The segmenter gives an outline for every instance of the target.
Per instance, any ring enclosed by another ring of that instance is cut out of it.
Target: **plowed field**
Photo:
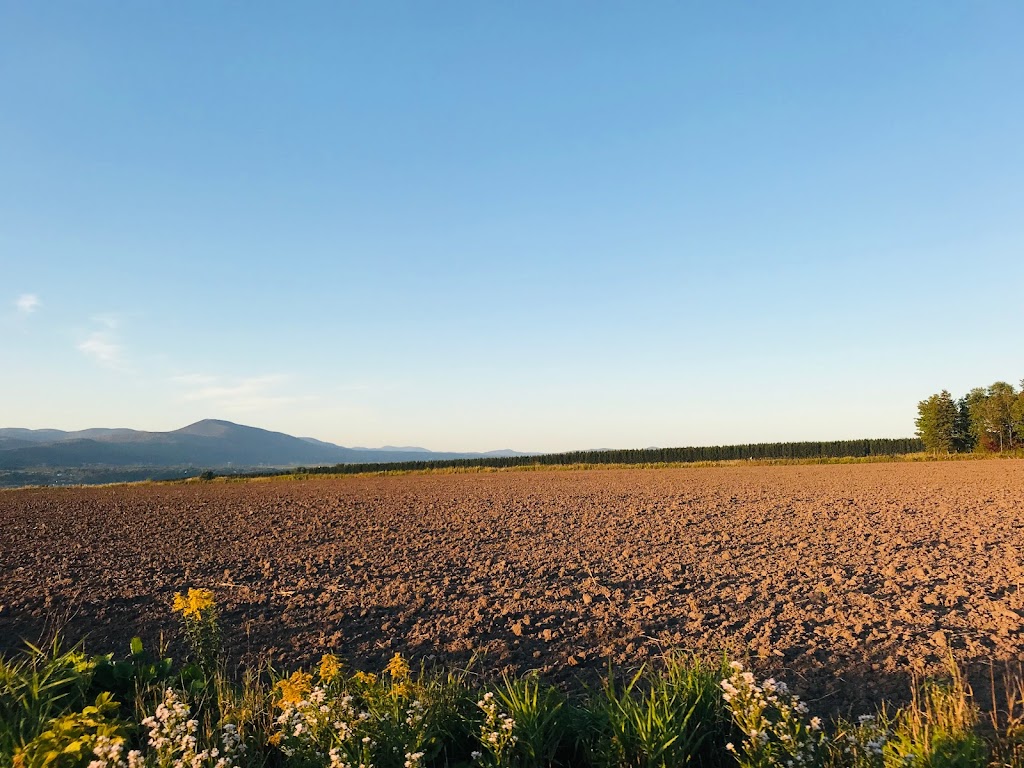
[[[310,662],[329,649],[366,668],[376,668],[395,651],[457,663],[485,650],[484,668],[542,668],[557,679],[592,678],[611,662],[632,666],[670,647],[749,654],[761,670],[782,675],[825,709],[904,695],[910,668],[937,668],[950,651],[964,663],[1024,658],[1024,566],[1024,461],[995,460],[944,463],[532,472],[0,491],[0,652],[60,625],[68,637],[88,636],[90,651],[123,650],[134,633],[154,644],[161,630],[174,637],[177,622],[168,609],[174,592],[192,586],[212,587],[222,607],[228,644],[235,658],[266,655],[278,662]]]

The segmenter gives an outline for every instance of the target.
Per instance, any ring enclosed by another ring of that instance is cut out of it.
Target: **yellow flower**
[[[368,685],[374,685],[377,681],[377,675],[372,673],[368,673],[361,671],[357,671],[353,677],[355,681]]]
[[[203,611],[214,607],[214,600],[212,591],[205,589],[193,589],[189,588],[187,597],[177,592],[174,597],[173,611],[181,613],[186,618],[200,618]]]
[[[403,697],[408,695],[413,691],[411,686],[407,681],[403,681],[393,686],[392,693],[397,697]]]
[[[281,699],[278,705],[296,704],[304,700],[311,689],[312,681],[312,675],[308,673],[297,671],[288,678],[278,681],[276,687],[281,691]]]
[[[324,682],[329,682],[335,679],[341,671],[341,662],[338,657],[332,654],[324,654],[322,658],[319,669],[319,678]]]
[[[393,679],[404,679],[408,677],[410,672],[410,668],[408,662],[402,657],[400,653],[396,653],[388,664],[387,669]]]
[[[279,732],[272,734],[268,739],[267,743],[272,746],[279,746],[283,740],[283,734]]]

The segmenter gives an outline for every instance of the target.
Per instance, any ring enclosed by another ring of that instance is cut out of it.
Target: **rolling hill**
[[[92,429],[69,432],[52,429],[33,430],[14,428],[0,428],[0,470],[17,470],[47,468],[114,467],[194,467],[227,468],[288,467],[348,463],[386,463],[416,460],[525,455],[509,450],[484,453],[435,452],[417,448],[403,449],[365,449],[349,448],[309,438],[301,438],[221,420],[207,419],[170,432],[149,432],[126,429]]]

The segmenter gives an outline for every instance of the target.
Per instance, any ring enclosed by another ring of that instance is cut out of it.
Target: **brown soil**
[[[330,649],[358,666],[377,669],[394,651],[455,664],[486,651],[482,668],[541,669],[559,679],[592,678],[609,664],[636,665],[671,647],[746,655],[763,671],[782,675],[825,709],[862,708],[882,697],[900,699],[912,668],[938,669],[950,653],[963,663],[1024,659],[1024,567],[1024,460],[945,463],[536,472],[32,490],[0,491],[0,652],[60,627],[68,638],[87,636],[89,650],[122,652],[133,633],[153,644],[161,632],[176,637],[178,624],[169,609],[174,591],[199,586],[215,590],[234,658],[264,656],[286,664],[309,663]]]

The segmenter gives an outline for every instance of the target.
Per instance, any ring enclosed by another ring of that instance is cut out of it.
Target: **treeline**
[[[918,403],[917,434],[928,451],[949,453],[960,452],[989,452],[1014,450],[1024,447],[1024,381],[1021,381],[1022,390],[1018,391],[1012,384],[998,381],[988,387],[976,387],[959,399],[954,399],[946,389]]]
[[[527,456],[491,457],[434,461],[414,461],[386,463],[343,464],[309,468],[301,467],[293,471],[298,474],[350,474],[389,471],[408,471],[450,468],[506,468],[526,466],[548,466],[582,464],[630,464],[685,463],[744,460],[841,458],[898,455],[918,453],[924,450],[922,442],[914,437],[893,439],[862,439],[858,440],[746,444],[739,445],[583,451]]]

